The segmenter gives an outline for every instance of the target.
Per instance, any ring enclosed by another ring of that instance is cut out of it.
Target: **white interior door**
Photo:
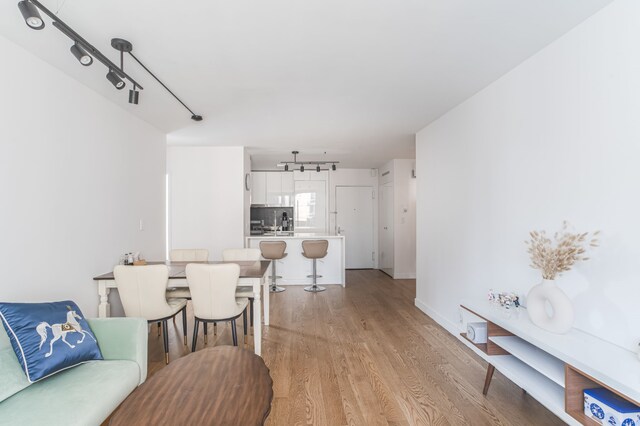
[[[393,277],[394,271],[394,217],[393,213],[394,209],[394,204],[393,183],[389,183],[380,187],[380,231],[379,235],[380,247],[380,251],[379,266],[382,271]]]
[[[374,210],[373,187],[337,186],[336,191],[336,222],[338,235],[345,235],[345,260],[347,269],[362,269],[373,268],[375,251],[373,245],[373,214]]]

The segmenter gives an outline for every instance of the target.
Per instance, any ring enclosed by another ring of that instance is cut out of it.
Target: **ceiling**
[[[125,70],[145,87],[138,107],[127,104],[127,90],[118,92],[105,80],[106,69],[96,61],[90,68],[81,67],[68,51],[71,43],[45,19],[47,26],[42,32],[28,29],[21,17],[15,0],[0,3],[0,33],[168,134],[169,144],[202,145],[243,145],[250,148],[254,168],[273,168],[275,162],[289,158],[291,149],[301,150],[300,161],[325,159],[341,161],[343,167],[374,168],[393,158],[414,158],[415,149],[414,133],[487,85],[610,2],[606,0],[294,0],[246,1],[193,0],[188,2],[161,0],[40,0],[114,62],[119,57],[109,44],[111,37],[122,37],[134,43],[134,53],[196,112],[205,118],[199,123],[131,60],[125,62]]]

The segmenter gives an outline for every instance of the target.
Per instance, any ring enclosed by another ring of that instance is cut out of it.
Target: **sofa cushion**
[[[17,359],[7,335],[3,327],[0,327],[0,402],[30,385]]]
[[[100,425],[138,385],[140,371],[138,364],[132,361],[106,361],[93,361],[77,366],[33,384],[0,403],[0,425],[64,424],[65,426],[78,425]],[[59,422],[51,419],[64,420]]]
[[[45,303],[0,303],[0,316],[17,358],[21,365],[29,382],[34,382],[62,370],[90,360],[101,360],[102,356],[95,338],[77,305],[71,301]]]

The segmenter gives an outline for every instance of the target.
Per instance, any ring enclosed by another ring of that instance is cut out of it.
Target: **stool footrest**
[[[307,275],[307,278],[314,278],[314,276],[315,275]],[[320,275],[316,275],[315,277],[317,278],[321,278],[324,276]]]

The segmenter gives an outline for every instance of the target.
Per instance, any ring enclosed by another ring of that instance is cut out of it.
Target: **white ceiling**
[[[343,167],[376,167],[393,158],[413,158],[415,154],[415,132],[493,81],[611,1],[607,0],[278,0],[263,1],[73,0],[41,0],[80,34],[115,61],[118,56],[109,43],[113,36],[133,41],[135,54],[165,81],[205,121],[198,123],[131,60],[125,61],[125,70],[145,86],[139,106],[128,105],[126,89],[118,93],[105,79],[106,69],[96,62],[88,69],[79,65],[68,51],[70,42],[45,19],[47,26],[42,32],[27,29],[14,0],[0,3],[0,33],[62,70],[124,108],[169,134],[170,144],[239,145],[250,147],[255,168],[273,167],[276,161],[288,159],[293,148],[301,151],[300,160],[328,159],[341,161]]]

